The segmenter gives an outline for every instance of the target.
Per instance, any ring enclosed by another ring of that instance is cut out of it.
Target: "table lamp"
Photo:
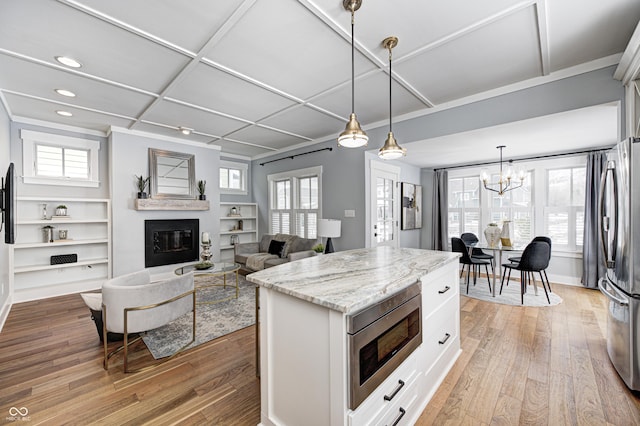
[[[341,221],[334,219],[320,219],[318,223],[318,236],[327,238],[325,246],[325,254],[333,253],[334,249],[332,243],[331,238],[336,238],[340,237],[341,233]]]

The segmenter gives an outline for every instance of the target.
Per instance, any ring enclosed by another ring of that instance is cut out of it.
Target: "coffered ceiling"
[[[0,97],[13,120],[31,119],[105,132],[111,126],[144,131],[220,146],[223,152],[255,158],[334,137],[343,130],[351,108],[350,13],[345,10],[341,0],[153,0],[2,0],[0,7]],[[640,18],[640,3],[636,0],[485,0],[409,0],[399,1],[365,0],[355,16],[356,112],[365,129],[384,125],[388,119],[388,52],[380,45],[385,36],[396,35],[400,42],[393,52],[393,117],[413,116],[491,91],[604,58],[619,58]],[[55,61],[56,56],[71,56],[83,65],[72,69]],[[63,97],[53,90],[64,89],[74,92],[76,97]],[[187,137],[179,132],[180,126],[194,130]],[[56,114],[60,110],[74,114],[70,118]]]

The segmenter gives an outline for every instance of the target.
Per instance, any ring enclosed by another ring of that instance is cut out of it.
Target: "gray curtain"
[[[432,228],[433,248],[436,250],[448,250],[448,172],[445,170],[435,170],[432,210]]]
[[[604,260],[600,247],[599,214],[600,205],[599,202],[599,194],[601,186],[601,176],[606,167],[606,154],[602,152],[594,152],[589,154],[587,158],[586,175],[585,203],[583,245],[583,273],[582,282],[583,286],[590,288],[597,288],[597,282],[599,277],[603,275],[605,271]]]

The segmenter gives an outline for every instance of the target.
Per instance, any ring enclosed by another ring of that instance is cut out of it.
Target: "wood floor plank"
[[[0,336],[0,412],[6,413],[13,406],[29,408],[30,424],[207,425],[257,425],[260,421],[260,381],[255,375],[255,327],[247,328],[187,351],[147,372],[132,374],[123,374],[121,357],[114,359],[107,372],[102,367],[102,350],[94,324],[79,294],[13,305]],[[552,284],[553,291],[563,298],[563,303],[552,307],[536,308],[502,305],[461,296],[461,344],[463,352],[418,420],[417,425],[514,424],[576,425],[581,424],[616,425],[640,425],[640,398],[628,390],[606,356],[607,301],[598,291]],[[144,364],[155,362],[142,342],[131,355],[134,362]]]

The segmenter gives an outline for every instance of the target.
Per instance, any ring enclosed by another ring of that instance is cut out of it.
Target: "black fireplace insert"
[[[193,261],[198,260],[199,252],[199,219],[177,219],[175,220],[145,220],[145,267],[149,267]]]

